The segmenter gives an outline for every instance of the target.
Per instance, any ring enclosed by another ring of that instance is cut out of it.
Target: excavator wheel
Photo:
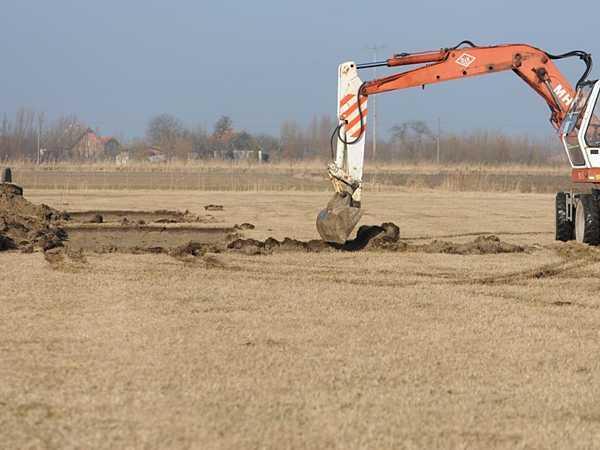
[[[556,220],[555,229],[555,240],[565,242],[575,240],[575,233],[574,222],[569,219],[567,201],[570,194],[563,192],[558,192],[556,195],[556,203],[555,216]]]
[[[575,201],[575,237],[578,242],[592,245],[596,245],[600,244],[600,210],[598,202],[592,194],[580,194]]]

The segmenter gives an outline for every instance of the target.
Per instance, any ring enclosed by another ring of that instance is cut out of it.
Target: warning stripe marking
[[[356,138],[358,138],[362,134],[361,130],[359,130],[353,133],[351,133],[351,137]],[[365,124],[364,129],[366,132],[366,126]]]
[[[344,117],[349,117],[352,113],[358,109],[358,102],[355,102],[346,110],[342,113],[343,118]],[[367,97],[362,97],[361,100],[361,108],[362,110],[365,106],[367,102]]]
[[[357,138],[362,132],[360,121],[360,115],[358,115],[349,122],[346,126],[347,133]],[[363,128],[366,129],[366,125],[364,122],[367,116],[368,110],[363,110]]]
[[[349,130],[351,130],[356,124],[360,123],[360,115],[357,114],[355,118],[348,122],[347,126],[346,124],[346,129]],[[365,116],[366,117],[368,110],[366,110],[366,109],[362,111],[363,113],[363,120]]]
[[[347,103],[355,96],[351,94],[347,94],[347,95],[343,97],[340,101],[340,108],[341,108]]]
[[[367,104],[368,96],[360,96],[360,105],[363,118],[363,126],[361,129],[361,116],[358,111],[359,107],[356,94],[347,94],[339,102],[339,108],[340,118],[348,122],[344,126],[346,134],[354,139],[358,138],[363,134],[366,129],[366,118],[368,113]]]

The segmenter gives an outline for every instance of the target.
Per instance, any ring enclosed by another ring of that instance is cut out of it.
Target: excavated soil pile
[[[203,256],[209,253],[221,253],[223,249],[222,247],[211,243],[189,242],[190,243],[174,248],[168,252],[169,255],[175,257],[199,256]]]
[[[64,230],[58,226],[58,222],[68,219],[68,214],[56,210],[45,205],[36,205],[23,198],[21,188],[11,184],[0,184],[0,251],[4,250],[19,249],[25,251],[31,251],[36,247],[46,250],[56,247],[62,246],[62,242],[67,238]]]
[[[400,240],[400,235],[398,226],[392,223],[385,223],[379,226],[360,226],[356,238],[341,245],[329,243],[319,240],[301,241],[289,238],[279,241],[271,237],[263,241],[252,239],[238,239],[228,244],[228,251],[251,255],[279,253],[289,251],[298,251],[318,253],[330,251],[346,251],[379,250],[399,252],[446,253],[446,254],[473,255],[509,253],[517,253],[526,251],[528,247],[503,242],[495,235],[481,236],[470,242],[462,243],[457,243],[435,240],[427,244],[409,244]]]
[[[414,251],[428,253],[442,253],[464,255],[478,255],[489,254],[516,253],[525,252],[528,247],[507,243],[502,241],[496,236],[491,235],[487,236],[480,236],[472,241],[464,243],[457,243],[435,240],[430,243],[423,245],[410,245],[410,251]]]
[[[238,239],[230,243],[227,247],[229,251],[242,253],[250,255],[263,254],[267,254],[299,251],[317,253],[339,250],[346,251],[357,251],[367,249],[386,249],[399,251],[406,249],[407,244],[399,241],[399,229],[394,223],[385,223],[379,226],[361,226],[358,231],[355,239],[347,241],[345,244],[334,244],[319,240],[302,241],[286,237],[281,241],[271,237],[263,241],[252,239]]]
[[[585,260],[583,259],[600,261],[600,247],[589,246],[572,241],[571,242],[556,244],[553,247],[557,254],[564,259],[569,261],[578,260]]]

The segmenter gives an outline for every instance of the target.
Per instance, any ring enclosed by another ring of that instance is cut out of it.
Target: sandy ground
[[[182,262],[165,255],[87,255],[87,263],[77,268],[54,270],[40,254],[0,253],[2,276],[0,295],[0,431],[4,448],[594,448],[600,440],[599,252],[553,243],[552,196],[429,192],[366,195],[364,223],[398,222],[402,236],[409,239],[492,231],[506,241],[535,247],[524,254],[470,256],[373,252],[330,254],[287,253],[268,256],[218,255],[218,266]],[[68,209],[188,209],[200,213],[204,204],[219,203],[226,207],[220,216],[224,223],[252,222],[258,227],[246,236],[308,239],[316,237],[313,218],[327,199],[327,193],[237,193],[163,192],[27,191],[29,199]],[[458,235],[448,240],[472,239]]]

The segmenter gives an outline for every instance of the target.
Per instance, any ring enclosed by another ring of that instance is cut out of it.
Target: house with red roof
[[[98,135],[95,131],[90,128],[88,128],[81,136],[72,147],[70,151],[72,158],[76,160],[91,160],[114,159],[120,151],[121,146],[118,140],[113,137],[103,137]]]

